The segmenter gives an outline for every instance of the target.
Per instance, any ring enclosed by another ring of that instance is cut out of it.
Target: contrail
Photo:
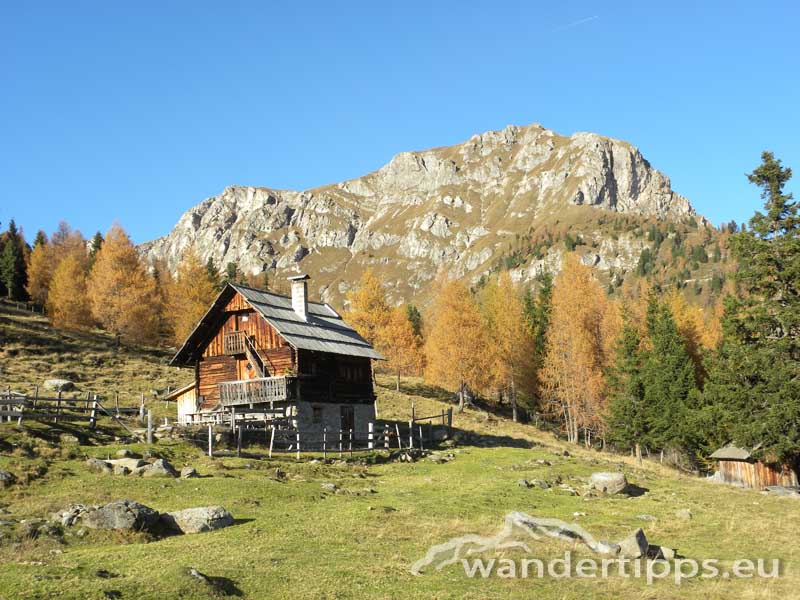
[[[574,27],[578,26],[591,21],[599,19],[598,14],[593,16],[587,17],[552,29],[552,32],[556,32],[565,30]]]

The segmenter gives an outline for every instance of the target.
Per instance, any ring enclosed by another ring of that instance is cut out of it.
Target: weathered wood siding
[[[329,402],[372,403],[374,399],[370,359],[300,350],[298,359],[299,379],[299,393],[302,400],[312,402]]]
[[[745,486],[754,489],[761,490],[768,486],[798,486],[797,474],[786,464],[781,468],[776,468],[760,462],[755,462],[731,460],[719,460],[718,469],[722,480],[728,483]]]
[[[226,306],[225,314],[216,333],[207,343],[198,362],[197,375],[199,394],[203,399],[202,408],[213,408],[219,401],[218,384],[222,382],[249,379],[260,376],[253,367],[248,368],[248,362],[245,356],[229,356],[224,354],[224,334],[235,331],[244,331],[251,337],[264,360],[267,371],[266,376],[277,376],[297,371],[296,352],[259,313],[252,309],[243,297],[237,293]]]
[[[181,423],[188,422],[188,415],[195,413],[197,409],[197,391],[196,386],[192,386],[185,391],[175,397],[177,408],[178,421]]]

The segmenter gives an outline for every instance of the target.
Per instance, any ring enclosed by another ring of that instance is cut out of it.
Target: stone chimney
[[[287,278],[291,281],[291,289],[292,309],[304,320],[308,321],[308,297],[307,282],[310,278],[307,274],[304,274]]]

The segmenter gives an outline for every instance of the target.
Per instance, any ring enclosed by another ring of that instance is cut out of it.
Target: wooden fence
[[[324,459],[330,454],[341,456],[362,452],[416,449],[424,450],[452,436],[452,408],[438,414],[414,419],[407,422],[368,423],[367,430],[341,429],[327,429],[307,431],[288,427],[280,427],[269,421],[236,419],[235,412],[229,426],[224,426],[224,430],[233,434],[238,456],[241,455],[243,440],[269,443],[269,458],[275,453],[294,453],[299,460],[302,452],[322,454]],[[215,423],[207,423],[208,456],[213,457]]]

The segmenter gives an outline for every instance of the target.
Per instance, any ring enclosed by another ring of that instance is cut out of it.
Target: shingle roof
[[[293,310],[291,298],[241,285],[232,285],[278,332],[288,343],[297,349],[302,349],[383,360],[383,356],[373,349],[371,345],[346,323],[334,309],[325,303],[308,302],[308,319],[305,320]]]
[[[747,450],[735,446],[730,444],[719,449],[711,454],[711,458],[726,460],[747,460],[751,458],[751,453]]]
[[[242,285],[228,283],[189,337],[170,362],[173,366],[187,366],[191,364],[193,353],[206,337],[213,334],[220,325],[220,315],[225,306],[237,292],[276,329],[287,342],[296,349],[301,349],[382,360],[385,358],[341,318],[342,317],[326,303],[308,302],[308,319],[304,320],[293,310],[291,298]]]

